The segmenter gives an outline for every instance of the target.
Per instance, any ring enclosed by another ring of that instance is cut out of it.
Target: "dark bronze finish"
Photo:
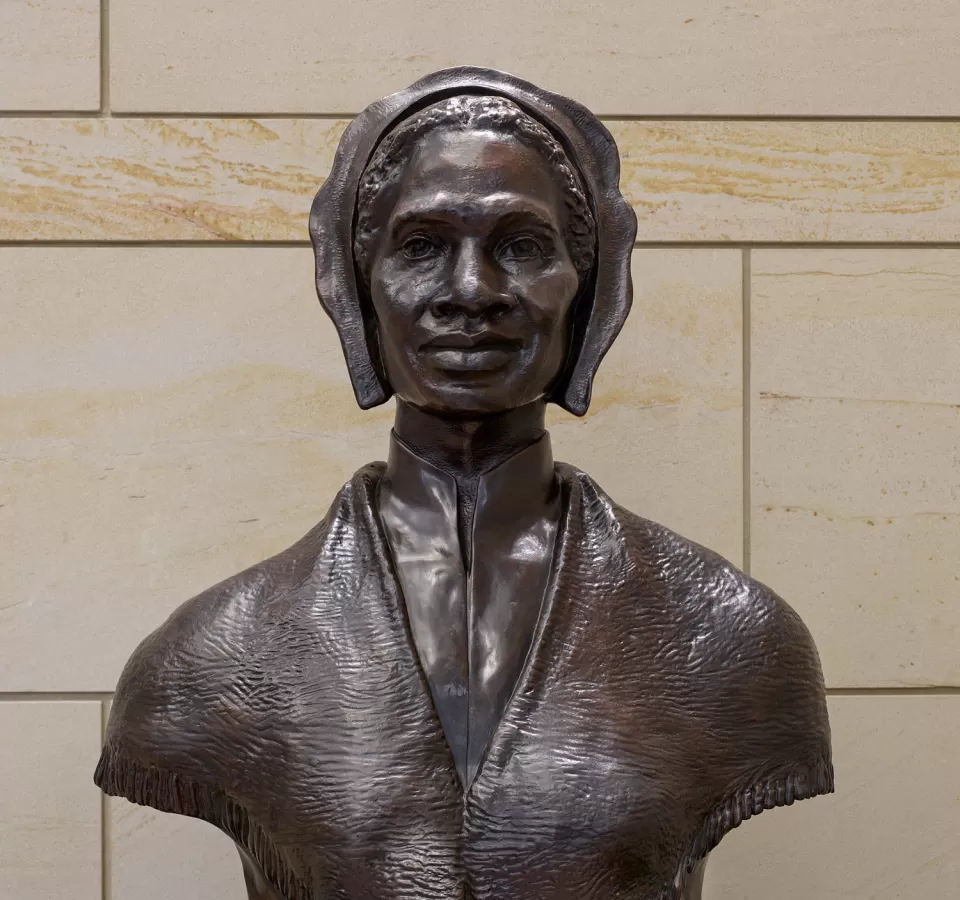
[[[379,492],[379,505],[416,645],[463,786],[472,783],[482,756],[517,681],[528,653],[548,582],[560,514],[559,491],[547,433],[543,437],[478,479],[476,508],[469,540],[463,545],[458,536],[458,486],[454,476],[420,459],[395,438]],[[460,546],[472,548],[473,566],[466,568]]]
[[[131,801],[210,821],[238,843],[250,900],[699,900],[706,856],[728,830],[763,810],[834,790],[824,684],[814,643],[799,617],[777,595],[710,551],[619,507],[583,472],[553,460],[543,418],[547,401],[584,414],[595,372],[629,311],[635,215],[619,193],[617,147],[603,125],[583,106],[502,73],[465,67],[439,72],[369,107],[348,128],[311,214],[319,299],[338,327],[358,403],[366,409],[396,394],[397,412],[388,462],[363,466],[337,496],[325,518],[295,546],[189,600],[137,649],[121,676],[95,783]]]

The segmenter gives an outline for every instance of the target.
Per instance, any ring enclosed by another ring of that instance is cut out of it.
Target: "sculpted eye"
[[[510,239],[500,244],[499,255],[501,259],[520,261],[530,260],[540,258],[543,254],[544,250],[540,242],[529,236],[523,236]]]
[[[441,249],[439,243],[426,235],[418,234],[412,236],[403,243],[402,248],[402,252],[407,259],[415,261],[426,259],[436,255]]]

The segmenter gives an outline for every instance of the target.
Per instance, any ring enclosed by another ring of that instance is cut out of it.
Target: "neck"
[[[398,400],[394,428],[396,436],[422,459],[460,479],[475,479],[539,439],[545,431],[545,402],[539,401],[501,413],[471,418],[456,418],[425,411]]]

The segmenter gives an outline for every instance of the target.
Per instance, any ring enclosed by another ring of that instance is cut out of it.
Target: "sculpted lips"
[[[453,372],[489,372],[503,367],[522,346],[522,341],[491,331],[485,331],[473,333],[454,331],[435,336],[422,346],[421,351],[427,355],[433,365],[442,370]]]

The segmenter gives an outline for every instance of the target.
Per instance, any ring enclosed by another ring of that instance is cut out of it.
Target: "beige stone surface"
[[[0,240],[306,240],[310,203],[328,172],[345,122],[336,120],[265,120],[61,119],[27,118],[0,120]]]
[[[0,110],[33,111],[51,110],[64,111],[88,111],[100,109],[100,1],[95,0],[4,0],[0,5]]]
[[[960,254],[954,251],[878,250],[766,251],[752,254],[751,432],[752,478],[752,572],[783,594],[805,618],[818,641],[828,682],[834,686],[960,685],[960,575],[960,345]]]
[[[788,808],[767,811],[731,832],[713,853],[707,868],[703,900],[833,900],[917,900],[952,897],[960,876],[960,768],[956,763],[960,734],[960,696],[879,695],[831,697],[830,705],[838,793],[802,802]]]
[[[101,900],[101,801],[91,781],[100,749],[101,705],[97,702],[8,701],[0,702],[0,896],[7,900]],[[35,654],[47,656],[39,642],[32,649]]]
[[[645,3],[583,4],[560,0],[548,4],[499,0],[450,4],[419,0],[399,5],[381,0],[364,4],[362,17],[346,16],[333,0],[311,4],[288,0],[267,4],[251,0],[214,0],[202,6],[186,0],[157,4],[141,0],[112,0],[110,7],[112,93],[114,108],[131,111],[250,112],[355,111],[383,94],[401,88],[420,75],[443,66],[469,64],[499,67],[576,97],[600,112],[611,114],[752,114],[915,115],[956,114],[957,37],[960,32],[960,11],[952,0],[928,0],[919,16],[915,4],[902,0],[867,0],[853,5],[823,0],[800,4],[784,0],[732,5],[693,0],[682,5]]]
[[[550,415],[556,456],[586,469],[619,503],[643,516],[660,522],[740,563],[742,547],[742,255],[736,250],[637,250],[633,256],[634,306],[624,330],[601,366],[589,414],[580,420],[557,410]]]
[[[953,122],[641,122],[609,121],[622,155],[622,189],[639,214],[639,241],[926,241],[960,234],[960,124]],[[345,119],[76,119],[0,118],[0,240],[307,240],[307,213],[314,194],[328,173]]]
[[[658,122],[613,121],[607,122],[621,149],[623,190],[639,216],[638,241],[866,242],[954,240],[960,233],[960,124],[949,122],[864,122],[690,121]]]
[[[111,798],[109,805],[111,820],[111,900],[222,900],[242,900],[246,895],[240,858],[231,839],[208,823],[178,815],[166,814]]]
[[[324,515],[337,489],[363,461],[383,458],[391,416],[389,406],[363,413],[355,405],[335,333],[319,307],[312,284],[312,254],[308,248],[27,248],[0,248],[5,327],[0,330],[0,530],[0,690],[112,690],[123,663],[139,641],[186,598],[294,542]],[[39,647],[56,647],[54,654],[38,654]]]

